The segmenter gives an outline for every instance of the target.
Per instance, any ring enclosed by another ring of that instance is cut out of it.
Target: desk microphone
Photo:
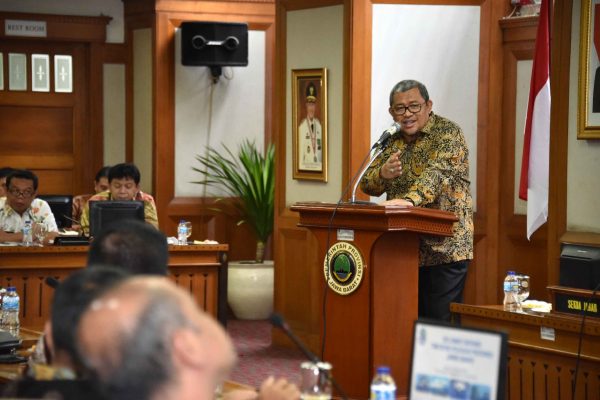
[[[60,285],[60,281],[53,277],[49,276],[45,278],[45,283],[52,288],[55,289]]]
[[[395,121],[392,126],[383,132],[383,133],[377,142],[372,146],[371,150],[378,149],[366,165],[361,171],[358,177],[355,181],[352,192],[351,196],[350,203],[355,204],[373,204],[368,201],[356,201],[356,192],[359,184],[367,170],[378,156],[386,149],[391,137],[397,133],[401,131],[401,125]]]
[[[387,143],[390,139],[390,138],[401,130],[401,126],[399,123],[395,122],[389,128],[383,132],[381,136],[377,141],[372,147],[371,150],[383,147],[383,148],[387,147]]]
[[[280,329],[285,333],[287,337],[291,339],[294,343],[309,360],[314,363],[318,363],[321,362],[318,357],[309,350],[303,343],[292,331],[289,326],[281,315],[277,313],[272,313],[269,318],[272,325]],[[346,394],[333,377],[329,370],[328,378],[336,390],[340,395],[342,399],[347,400],[348,396]]]

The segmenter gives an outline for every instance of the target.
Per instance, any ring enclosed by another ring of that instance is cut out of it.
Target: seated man
[[[13,168],[7,167],[2,167],[4,168],[0,168],[0,198],[6,196],[6,178],[13,170]]]
[[[138,276],[121,282],[94,301],[82,317],[77,335],[79,352],[85,364],[107,392],[109,398],[115,400],[123,399],[200,400],[215,398],[215,391],[223,382],[232,368],[236,357],[231,341],[221,326],[211,317],[199,309],[190,295],[169,280],[161,277],[146,277]],[[236,398],[253,399],[299,399],[300,394],[296,386],[284,380],[275,381],[271,378],[262,384],[260,392],[239,393]]]
[[[163,233],[149,225],[135,220],[126,220],[119,223],[114,223],[106,228],[94,239],[89,248],[87,264],[89,268],[96,265],[111,265],[127,271],[133,274],[152,274],[166,276],[168,271],[168,260],[169,256],[167,238]]]
[[[81,363],[77,352],[76,343],[77,328],[82,315],[91,302],[120,281],[129,276],[126,270],[96,265],[94,268],[87,268],[73,272],[63,281],[57,285],[51,305],[51,319],[47,321],[44,329],[45,335],[45,351],[48,358],[46,362],[52,366],[49,368],[43,364],[31,364],[31,376],[38,379],[40,371],[43,375],[43,370],[50,370],[52,378],[67,378],[81,375]]]
[[[42,224],[47,229],[46,242],[58,236],[58,230],[55,219],[47,202],[36,198],[38,186],[38,177],[32,172],[28,170],[15,170],[6,177],[7,196],[4,198],[0,198],[0,242],[21,242],[23,239],[22,229],[26,221],[31,221],[33,235],[39,228]]]
[[[145,221],[158,228],[158,223],[156,207],[153,197],[151,195],[144,193],[139,189],[140,173],[138,169],[134,164],[128,163],[121,163],[110,168],[108,176],[109,186],[109,190],[95,195],[90,198],[84,208],[81,218],[81,229],[85,235],[89,235],[89,201],[102,201],[111,200],[130,201],[135,200],[144,202]]]
[[[89,198],[93,196],[93,194],[83,194],[74,197],[72,207],[72,219],[78,222],[72,226],[72,230],[79,230],[80,228],[79,222],[84,208]],[[98,171],[95,177],[94,182],[94,194],[96,194],[109,190],[108,173],[110,169],[110,166],[105,166]]]

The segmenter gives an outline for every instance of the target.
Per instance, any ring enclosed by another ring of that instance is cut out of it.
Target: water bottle
[[[396,386],[390,372],[390,368],[386,366],[381,366],[377,368],[376,374],[371,382],[370,391],[370,400],[396,400]]]
[[[177,230],[177,234],[178,242],[179,245],[186,245],[187,243],[187,228],[186,224],[184,220],[180,220]]]
[[[503,302],[504,310],[513,312],[520,311],[520,304],[518,300],[519,283],[516,275],[515,271],[508,271],[503,283],[504,298]]]
[[[22,237],[22,242],[24,246],[31,246],[33,241],[32,230],[32,225],[30,220],[26,220],[24,224],[22,229],[22,233],[23,239]]]
[[[19,336],[20,325],[19,318],[20,299],[15,287],[8,287],[6,293],[3,297],[2,302],[2,329],[9,332],[13,335],[17,337]]]

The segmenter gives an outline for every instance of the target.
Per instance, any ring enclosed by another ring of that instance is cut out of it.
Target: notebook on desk
[[[461,327],[434,321],[417,320],[414,327],[413,347],[409,393],[410,400],[428,399],[500,400],[505,398],[505,390],[507,352],[507,335],[501,332]]]

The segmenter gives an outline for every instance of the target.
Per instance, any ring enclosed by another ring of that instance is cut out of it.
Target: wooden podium
[[[452,213],[436,210],[414,207],[343,204],[336,208],[336,204],[318,203],[296,203],[290,210],[300,212],[299,226],[309,228],[317,239],[320,264],[314,267],[323,271],[323,277],[318,295],[325,301],[325,315],[321,322],[325,329],[325,350],[323,359],[332,364],[334,376],[347,395],[353,398],[368,398],[370,380],[376,367],[380,365],[390,365],[396,384],[398,396],[406,396],[408,392],[409,375],[412,347],[413,324],[418,316],[418,263],[420,234],[450,236],[456,218]],[[325,279],[326,261],[332,262],[331,254],[327,258],[328,250],[338,243],[344,246],[346,242],[359,251],[362,264],[362,279],[354,291],[348,294],[339,294],[329,286],[325,292]]]

